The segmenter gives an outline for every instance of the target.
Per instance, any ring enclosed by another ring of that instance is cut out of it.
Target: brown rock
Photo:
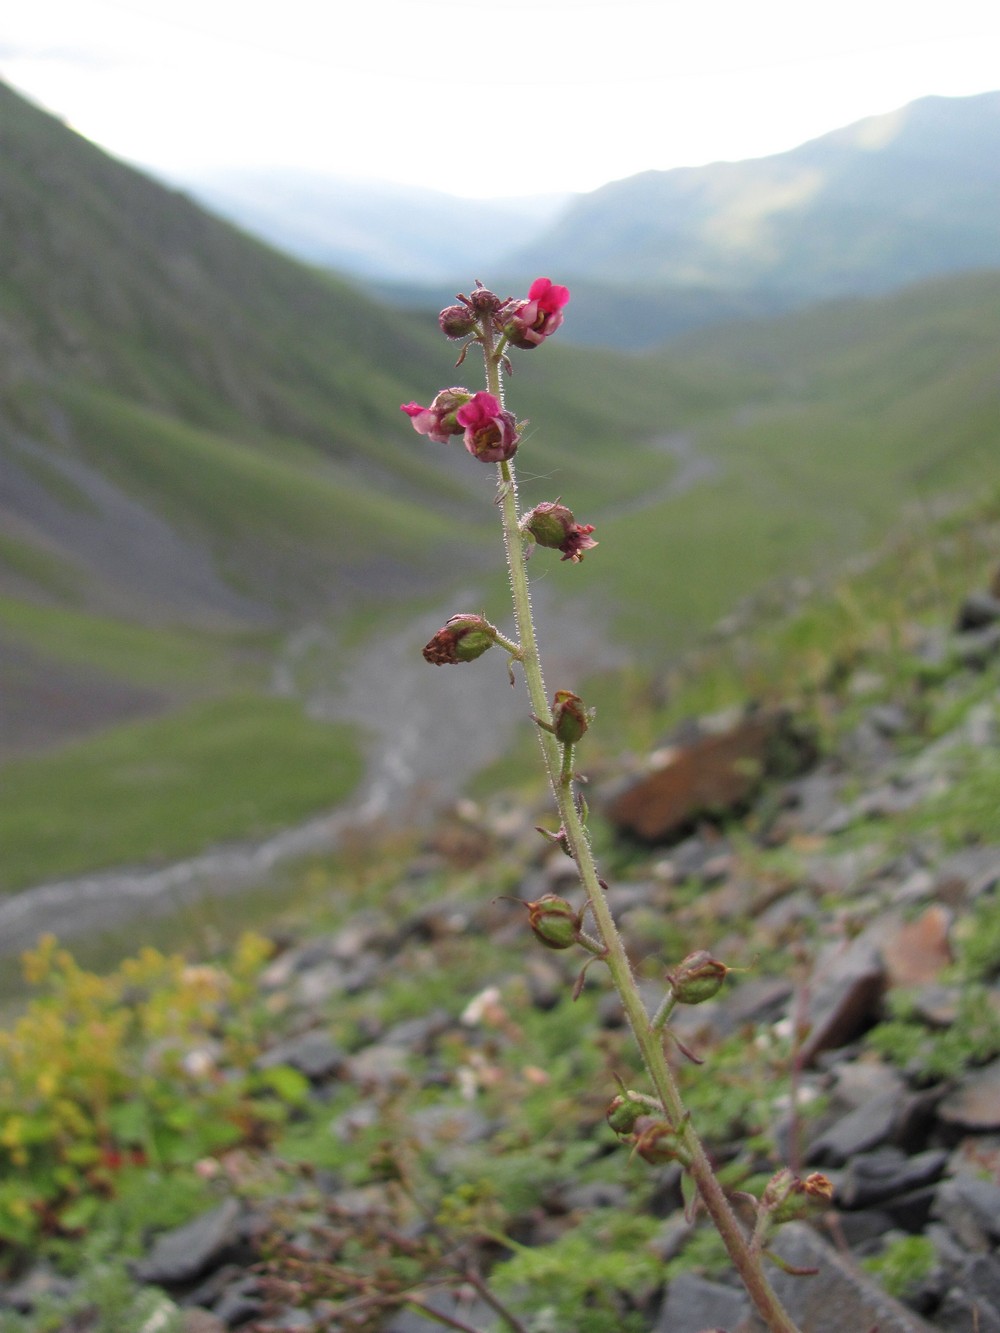
[[[607,813],[612,823],[620,830],[652,843],[679,835],[700,818],[716,816],[737,810],[750,800],[768,775],[790,776],[814,760],[813,743],[795,725],[786,709],[753,711],[724,729],[698,735],[661,753],[657,767],[613,800]]]
[[[226,1325],[214,1315],[205,1310],[196,1307],[183,1312],[181,1326],[181,1333],[226,1333]]]
[[[810,988],[808,1011],[809,1032],[800,1052],[806,1066],[822,1051],[836,1048],[850,1041],[874,1022],[885,985],[885,973],[879,951],[871,941],[860,937],[847,948],[831,955],[816,973]]]
[[[951,916],[947,909],[938,903],[928,908],[917,920],[893,923],[889,927],[882,941],[881,950],[890,986],[910,987],[929,984],[937,979],[942,969],[953,961],[948,938]]]
[[[939,1105],[937,1111],[938,1117],[947,1123],[959,1125],[967,1129],[990,1130],[1000,1129],[1000,1060],[996,1060],[983,1068],[963,1078],[955,1090],[947,1095]]]

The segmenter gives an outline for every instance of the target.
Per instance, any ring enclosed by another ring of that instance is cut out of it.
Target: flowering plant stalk
[[[651,1095],[622,1088],[607,1110],[610,1127],[640,1156],[653,1164],[677,1160],[690,1177],[760,1315],[773,1333],[796,1333],[795,1326],[781,1305],[764,1270],[767,1240],[775,1224],[830,1199],[830,1183],[817,1175],[802,1183],[785,1168],[754,1203],[757,1220],[749,1236],[740,1224],[685,1109],[665,1052],[671,1015],[677,1004],[699,1003],[717,993],[729,969],[705,951],[692,954],[666,975],[667,993],[655,1016],[648,1016],[608,902],[607,885],[599,875],[586,830],[586,805],[576,787],[575,752],[592,719],[580,697],[568,689],[557,689],[550,704],[545,687],[531,605],[526,560],[533,544],[562,551],[562,558],[578,564],[595,545],[592,525],[580,525],[559,499],[520,514],[513,460],[524,428],[504,406],[503,374],[511,370],[507,349],[535,350],[561,326],[570,292],[542,277],[531,285],[527,298],[502,300],[480,285],[440,313],[439,322],[446,337],[465,340],[456,365],[462,365],[471,346],[480,347],[485,367],[486,391],[452,387],[440,391],[429,406],[402,405],[417,432],[442,443],[458,436],[472,456],[495,465],[517,640],[510,640],[480,614],[453,615],[424,649],[425,659],[436,664],[471,662],[496,645],[508,653],[511,684],[516,663],[523,670],[531,711],[560,821],[558,832],[545,834],[575,861],[588,904],[581,912],[552,894],[528,905],[528,924],[542,944],[553,949],[580,949],[589,955],[576,986],[578,994],[590,964],[603,962],[609,970],[650,1079]],[[583,927],[588,911],[594,922],[593,933]]]

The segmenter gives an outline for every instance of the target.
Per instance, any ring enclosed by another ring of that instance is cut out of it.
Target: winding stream
[[[168,866],[115,869],[34,887],[0,902],[0,955],[23,951],[45,930],[63,938],[117,926],[128,918],[171,914],[184,904],[265,884],[277,865],[300,856],[334,849],[345,830],[383,823],[414,825],[460,793],[472,776],[506,751],[517,726],[529,725],[523,677],[510,689],[505,655],[498,652],[457,670],[430,667],[421,660],[420,648],[454,611],[479,608],[480,596],[473,590],[357,649],[345,666],[331,631],[318,623],[302,627],[290,637],[274,670],[273,688],[277,694],[302,698],[310,717],[359,723],[369,737],[366,778],[348,803],[260,841],[221,846]],[[609,633],[610,613],[585,597],[570,603],[542,573],[531,585],[539,617],[541,646],[551,687],[624,663],[627,654]],[[606,517],[615,517],[671,499],[718,475],[718,463],[699,454],[692,435],[682,431],[657,440],[658,447],[673,454],[679,466],[667,483]]]

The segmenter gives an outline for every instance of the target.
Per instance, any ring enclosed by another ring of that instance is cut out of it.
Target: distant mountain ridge
[[[617,283],[642,283],[772,293],[793,302],[883,291],[942,273],[1000,265],[1000,91],[964,98],[927,97],[888,115],[870,118],[773,157],[643,174],[607,185],[572,202],[556,224],[515,256],[517,270],[543,267],[559,258],[563,275]]]
[[[495,273],[528,236],[537,235],[561,211],[570,196],[554,195],[520,199],[477,200],[383,182],[357,180],[292,169],[270,170],[248,168],[181,177],[179,183],[209,208],[282,249],[312,263],[375,282],[443,282],[449,289],[463,273]]]
[[[642,173],[568,199],[485,203],[390,187],[353,185],[300,176],[286,180],[265,176],[189,182],[196,195],[268,239],[312,261],[353,273],[384,297],[430,311],[466,282],[470,270],[514,291],[540,273],[558,274],[574,286],[574,319],[566,334],[578,342],[644,348],[699,328],[775,314],[824,299],[887,292],[926,278],[1000,265],[1000,91],[962,98],[931,97],[829,133],[785,153],[764,158]]]

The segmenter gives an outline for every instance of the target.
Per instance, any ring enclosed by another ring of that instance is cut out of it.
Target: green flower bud
[[[616,1134],[623,1135],[631,1134],[634,1130],[637,1120],[642,1116],[649,1117],[649,1106],[637,1101],[625,1091],[613,1099],[608,1108],[606,1114],[607,1121]]]
[[[635,1122],[634,1133],[635,1152],[651,1165],[663,1165],[677,1160],[686,1167],[690,1161],[690,1155],[681,1137],[668,1122],[647,1115],[639,1117]]]
[[[666,974],[672,993],[678,1003],[696,1005],[711,999],[718,993],[730,969],[726,965],[712,957],[707,951],[702,950],[691,953],[683,959],[674,972]]]
[[[424,659],[433,664],[449,664],[473,661],[487,651],[496,641],[496,630],[483,616],[472,614],[458,614],[451,617],[443,628],[436,633],[423,650]]]
[[[576,744],[588,729],[590,716],[579,696],[569,690],[560,690],[555,693],[553,703],[553,733],[562,744]]]
[[[541,899],[527,903],[531,929],[542,944],[551,949],[558,950],[569,948],[577,943],[583,915],[575,910],[569,902],[554,895],[545,895]]]
[[[564,559],[576,563],[582,561],[585,551],[599,544],[589,535],[594,531],[593,525],[581,525],[576,523],[573,513],[565,506],[558,501],[540,503],[521,519],[521,530],[532,537],[539,546],[561,550]]]

